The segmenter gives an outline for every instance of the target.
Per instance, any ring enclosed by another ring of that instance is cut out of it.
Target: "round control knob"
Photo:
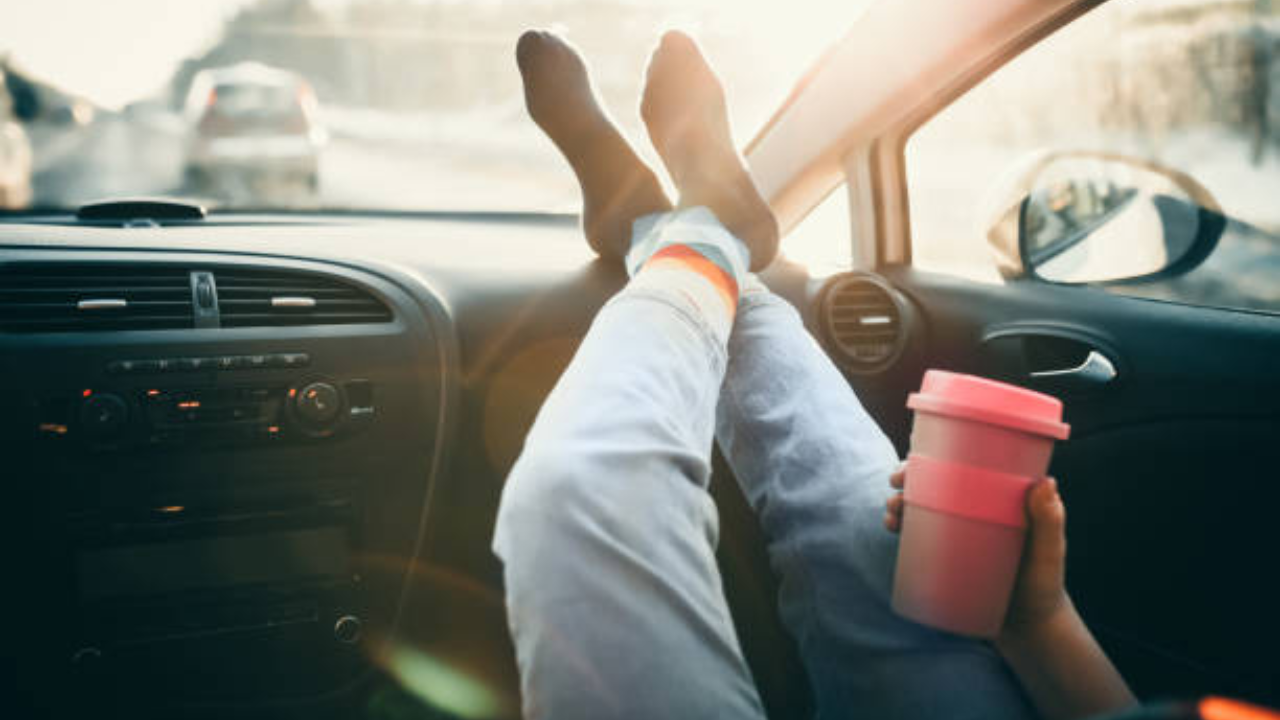
[[[354,644],[358,642],[362,634],[362,622],[358,617],[351,615],[344,615],[335,622],[334,629],[334,636],[337,641],[344,644]]]
[[[342,398],[339,390],[333,385],[326,382],[313,382],[300,389],[294,399],[294,407],[298,417],[305,423],[314,427],[323,426],[335,421],[342,409]]]
[[[91,437],[102,439],[116,434],[127,424],[129,411],[127,403],[119,396],[109,393],[90,394],[81,404],[79,417],[82,430]]]

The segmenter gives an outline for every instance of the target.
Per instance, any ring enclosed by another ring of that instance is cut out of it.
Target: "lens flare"
[[[432,706],[461,718],[486,718],[498,716],[502,704],[485,684],[446,662],[431,655],[401,644],[392,644],[386,655],[386,668],[401,684],[410,693]]]

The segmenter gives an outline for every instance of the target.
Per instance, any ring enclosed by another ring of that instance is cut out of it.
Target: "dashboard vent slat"
[[[849,273],[833,278],[823,296],[822,307],[823,328],[837,362],[850,371],[867,373],[881,371],[895,360],[905,345],[908,321],[908,305],[888,283],[878,276],[865,273]]]
[[[15,263],[0,266],[0,331],[20,333],[65,332],[189,328],[194,324],[189,270],[176,266],[111,263]]]
[[[228,269],[214,272],[222,327],[259,327],[378,323],[391,322],[392,314],[386,304],[362,288],[339,278],[312,273],[249,269]]]

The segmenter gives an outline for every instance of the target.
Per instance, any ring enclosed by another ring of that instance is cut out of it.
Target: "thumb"
[[[1065,560],[1066,549],[1065,526],[1065,508],[1058,493],[1056,479],[1047,478],[1037,482],[1028,493],[1028,512],[1030,519],[1030,543],[1028,551],[1034,564],[1042,567],[1047,563],[1061,564]]]

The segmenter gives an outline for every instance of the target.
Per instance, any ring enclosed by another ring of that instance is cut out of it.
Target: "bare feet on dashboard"
[[[779,232],[775,217],[756,187],[732,139],[723,87],[692,38],[678,31],[670,31],[664,34],[650,61],[641,107],[641,112],[651,139],[680,193],[679,204],[683,207],[703,205],[710,208],[727,228],[748,245],[752,255],[751,270],[760,270],[776,257]]]
[[[528,30],[518,39],[516,58],[523,80],[526,105],[531,117],[556,145],[577,175],[583,197],[583,230],[591,246],[604,258],[622,259],[630,246],[633,220],[642,215],[670,210],[671,205],[654,173],[639,157],[600,105],[594,93],[585,63],[573,47],[554,33]]]

